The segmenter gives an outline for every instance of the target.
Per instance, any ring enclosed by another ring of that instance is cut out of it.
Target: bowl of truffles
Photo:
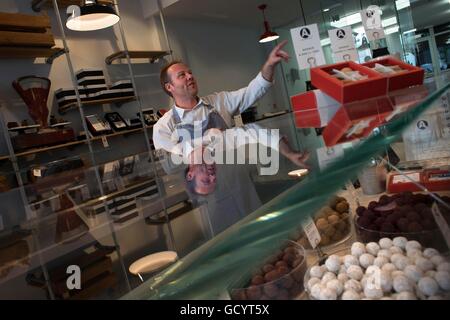
[[[426,246],[436,248],[442,251],[447,251],[443,237],[435,221],[431,208],[435,200],[429,195],[418,193],[405,192],[391,196],[383,195],[376,201],[371,201],[367,207],[361,206],[356,209],[356,215],[354,221],[357,238],[360,241],[366,243],[376,241],[382,238],[386,237],[391,239],[401,235],[409,240],[416,240]],[[450,212],[443,207],[441,211],[447,222],[450,222]],[[442,196],[442,200],[450,204],[450,198]]]
[[[237,286],[229,290],[230,296],[233,300],[288,300],[297,298],[304,290],[303,285],[303,281],[307,266],[305,251],[301,245],[291,241],[286,241],[282,247],[268,258],[261,266],[237,282]]]
[[[435,248],[425,248],[418,242],[414,240],[408,240],[404,237],[397,237],[393,239],[383,238],[378,241],[365,244],[360,242],[353,243],[351,247],[336,251],[327,257],[323,264],[318,263],[309,268],[305,275],[304,285],[310,299],[317,300],[445,300],[450,298],[450,261],[448,257],[441,254]]]
[[[333,197],[326,206],[320,209],[316,214],[313,219],[321,237],[321,241],[319,244],[322,250],[326,251],[348,240],[352,234],[352,222],[350,216],[350,206],[346,199],[342,197]],[[300,231],[294,240],[301,245],[308,251],[313,250],[306,236],[303,231]]]

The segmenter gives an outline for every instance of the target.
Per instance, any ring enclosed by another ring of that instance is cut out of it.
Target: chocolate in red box
[[[336,113],[331,121],[324,130],[322,135],[325,143],[328,147],[345,142],[350,141],[368,136],[374,128],[385,122],[385,118],[393,112],[392,105],[387,97],[383,97],[355,102],[343,105]]]
[[[371,69],[388,78],[388,90],[392,91],[423,84],[424,78],[424,69],[417,67],[411,65],[397,59],[390,57],[385,57],[383,58],[375,59],[368,62],[362,64],[362,66],[365,66]]]
[[[423,191],[418,187],[418,183],[430,191],[443,191],[450,190],[450,171],[438,169],[429,169],[425,170],[403,172],[403,174],[397,173],[389,173],[387,180],[387,191],[390,193],[398,193],[406,191]]]
[[[339,102],[319,90],[313,90],[293,96],[291,98],[292,107],[294,112],[296,128],[320,128],[326,126],[335,114],[341,105]]]
[[[377,72],[371,69],[350,61],[329,65],[319,67],[311,69],[311,81],[313,85],[338,101],[342,103],[347,103],[371,98],[386,95],[387,91],[387,78],[381,75]]]

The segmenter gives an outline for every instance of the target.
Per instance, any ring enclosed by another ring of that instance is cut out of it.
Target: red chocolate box
[[[450,171],[446,170],[436,169],[429,169],[427,170],[419,171],[415,171],[405,172],[404,175],[397,173],[389,173],[387,181],[387,191],[390,193],[398,193],[406,191],[421,191],[423,190],[416,185],[419,184],[426,188],[430,191],[443,191],[450,190]]]
[[[295,123],[297,128],[320,128],[326,126],[335,114],[341,105],[339,102],[319,90],[313,90],[296,95],[291,97],[291,102],[295,117]]]
[[[330,147],[338,144],[368,136],[374,128],[385,122],[385,118],[393,112],[392,105],[387,97],[382,97],[343,105],[337,112],[329,124],[324,130],[322,135],[326,146]]]
[[[375,71],[350,61],[351,62],[345,62],[323,66],[311,69],[311,79],[312,85],[329,95],[341,103],[347,103],[386,95],[387,91],[387,78]],[[367,76],[368,78],[349,83],[345,83],[337,78],[333,77],[333,69],[340,70],[344,68],[349,68],[360,73],[363,76]]]
[[[394,73],[385,73],[379,72],[379,74],[388,78],[388,90],[392,91],[401,89],[416,85],[420,85],[423,84],[424,78],[424,69],[417,67],[411,65],[397,59],[390,57],[386,57],[382,58],[376,59],[367,62],[361,65],[370,68],[374,68],[377,63],[383,66],[392,67],[398,66],[402,70],[398,70]],[[376,73],[377,71],[373,69]]]

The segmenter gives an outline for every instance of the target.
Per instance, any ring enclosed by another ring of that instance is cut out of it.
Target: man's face
[[[195,180],[195,191],[197,194],[206,195],[214,192],[216,185],[217,180],[216,179],[216,164],[209,165],[205,164],[199,165],[191,165],[189,170],[187,174],[187,179],[190,181]]]
[[[172,95],[175,99],[180,98],[184,98],[197,97],[198,91],[197,83],[193,75],[191,70],[185,65],[180,63],[173,65],[168,69],[169,83],[166,84],[166,88]]]

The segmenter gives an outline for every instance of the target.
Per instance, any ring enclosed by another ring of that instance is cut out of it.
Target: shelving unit
[[[128,51],[128,52],[130,59],[150,59],[150,63],[154,63],[159,59],[171,54],[171,52],[167,51]],[[125,59],[127,55],[127,51],[120,51],[118,52],[113,54],[109,56],[105,59],[105,63],[108,65],[112,64],[115,60],[124,59]]]
[[[119,106],[124,103],[131,102],[129,101],[134,101],[138,98],[135,96],[131,96],[126,97],[121,97],[117,98],[105,99],[90,101],[82,101],[82,105],[85,106],[96,105],[107,104],[111,104],[113,103],[118,105]],[[58,107],[58,111],[60,114],[64,114],[69,110],[78,106],[78,102],[74,102],[64,106],[65,107]]]
[[[0,58],[5,59],[14,59],[37,58],[46,58],[46,63],[50,64],[58,57],[64,54],[65,50],[61,48],[43,48],[35,47],[37,48],[27,47],[0,47]]]

